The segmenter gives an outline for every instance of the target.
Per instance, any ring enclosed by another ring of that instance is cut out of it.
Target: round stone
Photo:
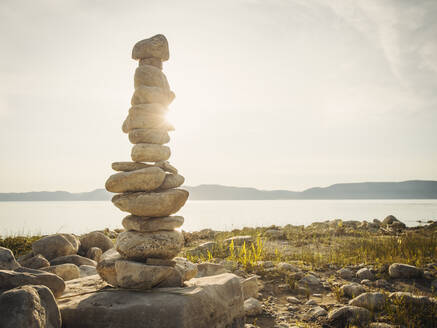
[[[139,41],[134,45],[132,52],[132,58],[137,60],[139,59],[153,57],[158,58],[162,61],[165,61],[169,59],[169,49],[168,42],[165,36],[161,34],[158,34],[150,38]]]
[[[173,216],[153,218],[137,216],[133,215],[129,215],[124,218],[122,222],[123,227],[127,230],[131,230],[143,232],[149,232],[165,230],[173,230],[183,225],[184,219],[182,216]]]
[[[132,147],[131,157],[134,162],[155,162],[164,160],[168,160],[171,154],[170,148],[162,145],[152,144],[140,143],[142,144],[137,144]]]
[[[159,188],[159,190],[166,190],[176,188],[180,186],[184,183],[185,180],[184,177],[178,174],[166,174],[165,178],[162,184]]]
[[[164,144],[169,142],[170,138],[167,130],[151,129],[134,129],[129,131],[129,139],[132,144],[146,143],[153,144]]]
[[[173,131],[174,129],[173,125],[168,122],[163,115],[150,113],[141,109],[136,108],[132,107],[129,114],[124,122],[122,126],[122,132],[127,133],[134,129],[155,129],[167,131]]]
[[[135,91],[132,97],[131,102],[132,105],[144,104],[155,103],[159,103],[167,107],[175,98],[175,94],[170,90],[157,87],[153,87],[140,85]]]
[[[114,247],[103,253],[97,266],[96,269],[101,278],[108,283],[113,286],[117,286],[117,281],[116,277],[115,264],[118,260],[121,260],[121,256]]]
[[[150,65],[144,65],[137,67],[134,77],[134,84],[135,90],[141,86],[153,86],[165,89],[170,91],[170,87],[166,77],[160,69]]]
[[[121,210],[138,216],[157,217],[169,216],[172,214],[177,212],[185,203],[189,195],[188,191],[181,189],[171,189],[160,192],[152,192],[148,193],[144,192],[140,192],[128,193],[116,195],[112,198],[112,202]]]
[[[123,258],[131,260],[144,261],[148,258],[170,259],[176,256],[183,246],[184,240],[182,233],[174,230],[172,231],[140,232],[136,231],[126,231],[119,234],[116,243],[116,248]]]
[[[124,260],[118,260],[115,264],[116,278],[118,286],[123,288],[146,289],[150,289],[166,279],[175,269],[169,266],[155,266],[137,262]]]
[[[128,172],[121,172],[111,175],[106,182],[105,187],[108,191],[118,193],[128,192],[143,191],[150,191],[158,188],[163,182],[166,176],[165,172],[161,169],[157,167],[150,167]]]

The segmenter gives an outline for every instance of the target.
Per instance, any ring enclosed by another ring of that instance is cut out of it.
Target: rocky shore
[[[204,230],[196,232],[182,232],[185,246],[174,260],[185,277],[184,288],[174,289],[163,286],[153,289],[160,292],[132,294],[130,290],[114,292],[118,288],[112,287],[97,274],[96,267],[104,271],[108,262],[115,252],[114,245],[116,238],[125,231],[96,231],[80,236],[69,234],[55,234],[36,239],[27,253],[21,247],[11,250],[4,247],[0,248],[0,327],[73,327],[72,322],[81,322],[85,328],[88,322],[120,317],[130,320],[133,327],[142,327],[138,318],[128,318],[146,302],[150,302],[152,296],[155,303],[177,308],[181,303],[194,317],[212,305],[215,323],[207,327],[226,327],[231,323],[236,327],[437,327],[437,258],[437,222],[432,222],[423,226],[409,228],[391,215],[381,221],[365,222],[336,220],[316,223],[306,227],[289,226],[281,227],[246,228],[241,230],[223,231]],[[162,321],[146,327],[206,327],[183,315],[167,318],[157,315],[159,308],[153,307],[144,316]],[[187,288],[191,287],[203,288],[198,297],[213,304],[198,303],[194,308],[188,304]],[[99,311],[88,305],[86,297],[94,294],[93,302],[99,302]],[[108,322],[92,326],[118,327]],[[121,302],[124,307],[123,311],[113,305]],[[5,245],[7,238],[0,242]]]

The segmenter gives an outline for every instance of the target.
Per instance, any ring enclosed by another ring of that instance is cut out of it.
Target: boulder
[[[83,265],[90,265],[95,266],[97,265],[96,261],[94,261],[88,258],[80,256],[80,255],[75,254],[73,255],[69,255],[58,257],[50,261],[51,266],[52,265],[57,265],[66,263],[70,263],[74,264],[78,266]]]
[[[395,222],[399,222],[399,221],[396,217],[392,215],[388,215],[382,222],[382,225],[387,226],[385,225],[390,225]]]
[[[390,284],[390,283],[386,282],[388,281],[384,279],[379,279],[377,280],[376,280],[374,284],[375,284],[375,287],[381,288],[389,290],[392,288]]]
[[[32,251],[29,252],[25,254],[20,256],[16,259],[19,264],[22,260],[23,261],[27,260],[33,257],[34,255]]]
[[[40,254],[37,254],[37,255],[24,260],[20,261],[21,266],[33,269],[39,269],[44,268],[50,266],[50,265],[49,261]]]
[[[389,266],[388,272],[389,271],[390,278],[397,279],[404,279],[419,278],[423,277],[423,270],[414,266],[400,263],[394,263]]]
[[[116,261],[121,259],[121,255],[115,249],[111,249],[102,254],[100,261],[96,268],[98,273],[102,279],[108,283],[113,286],[117,286],[115,266]]]
[[[340,291],[344,297],[353,298],[365,292],[365,290],[363,286],[359,284],[355,283],[353,283],[344,285],[340,288]]]
[[[63,263],[65,264],[61,264],[48,267],[43,269],[44,271],[49,272],[55,274],[60,277],[65,281],[76,279],[80,277],[80,271],[78,266],[74,264],[68,263]]]
[[[101,249],[103,253],[104,252],[114,247],[114,245],[110,238],[103,233],[99,231],[95,231],[88,233],[80,237],[81,247],[85,255],[91,247],[97,247]]]
[[[346,280],[350,280],[352,279],[354,275],[353,273],[350,269],[346,268],[342,268],[336,272],[342,278]]]
[[[96,262],[99,262],[101,256],[103,252],[102,251],[99,247],[92,247],[89,249],[88,250],[86,254],[86,257]]]
[[[175,94],[170,90],[157,87],[142,86],[138,86],[133,95],[131,101],[132,105],[144,104],[153,103],[158,103],[167,106],[174,100]]]
[[[13,270],[19,267],[20,267],[20,265],[16,260],[14,256],[14,255],[10,249],[2,247],[0,247],[0,270]]]
[[[180,186],[184,183],[185,179],[182,175],[176,174],[166,174],[165,178],[162,184],[160,185],[159,190],[166,190],[176,188]]]
[[[300,271],[299,267],[296,266],[289,263],[283,262],[281,262],[277,264],[277,268],[281,271],[288,272],[296,272]]]
[[[133,48],[132,53],[132,58],[136,60],[146,58],[152,57],[160,59],[162,61],[167,61],[169,58],[169,49],[168,42],[165,36],[161,34],[158,34],[150,38],[142,40],[136,43]]]
[[[162,288],[154,289],[150,292],[140,292],[136,291],[103,289],[96,292],[89,291],[85,293],[71,293],[64,297],[59,304],[62,316],[64,328],[174,328],[224,328],[228,327],[239,328],[244,328],[244,319],[243,300],[238,278],[232,274],[224,274],[219,276],[191,279],[184,288]],[[84,286],[76,286],[77,291],[84,291]],[[68,282],[78,284],[82,278]],[[86,284],[92,288],[94,284],[90,281]],[[96,320],[96,318],[105,318],[105,320]]]
[[[386,298],[385,294],[374,292],[376,293],[366,292],[368,293],[363,293],[349,301],[349,305],[361,307],[368,309],[368,310],[373,312],[377,311],[381,311],[384,309],[386,302]]]
[[[214,263],[205,262],[197,264],[197,268],[198,272],[196,278],[204,277],[218,275],[225,273],[229,272],[228,271],[223,265]]]
[[[366,327],[370,321],[372,317],[371,312],[366,309],[361,307],[352,306],[344,306],[340,308],[330,311],[328,315],[328,322],[335,327],[349,327],[352,325],[357,325],[361,327]]]
[[[193,263],[182,257],[175,257],[174,260],[176,263],[176,269],[181,272],[183,281],[186,281],[191,279],[197,276],[198,271],[197,266],[197,264]]]
[[[391,231],[398,232],[403,230],[407,227],[406,226],[403,222],[397,221],[398,222],[394,222],[390,225],[388,225],[388,227]]]
[[[138,289],[150,289],[169,277],[174,268],[167,266],[154,266],[132,261],[122,260],[115,261],[115,265],[117,285],[123,288]]]
[[[131,157],[134,162],[155,162],[169,159],[171,152],[169,147],[161,145],[155,144],[140,143],[134,145],[131,153]]]
[[[63,279],[54,274],[39,270],[32,269],[20,267],[13,271],[9,270],[0,270],[0,289],[10,289],[26,285],[43,285],[49,288],[57,298],[61,295],[65,288],[65,284]]]
[[[389,300],[392,304],[392,308],[396,308],[395,313],[399,313],[401,316],[404,315],[404,317],[413,319],[414,325],[416,327],[435,327],[437,308],[437,299],[435,298],[424,296],[417,296],[407,292],[395,292],[388,295]],[[409,323],[408,321],[405,323]]]
[[[166,77],[160,69],[150,65],[138,66],[135,72],[134,79],[134,84],[135,90],[141,86],[151,86],[158,87],[163,89],[170,90],[170,87]]]
[[[319,287],[321,286],[321,282],[320,279],[315,276],[311,274],[308,274],[298,281],[298,283],[300,286],[309,287]]]
[[[80,243],[78,239],[74,235],[70,234],[54,234],[42,238],[32,243],[32,248],[33,254],[40,254],[45,257],[49,261],[57,257],[74,254],[76,254],[79,248]]]
[[[153,129],[134,129],[130,130],[128,134],[129,140],[132,144],[156,144],[160,145],[168,143],[170,141],[170,137],[167,130]]]
[[[356,277],[361,280],[366,279],[373,280],[374,278],[374,274],[367,268],[363,268],[359,270],[358,270],[356,274]]]
[[[120,233],[117,239],[116,246],[117,251],[126,259],[144,261],[147,257],[166,259],[170,259],[176,256],[183,246],[184,240],[181,232],[173,230],[175,231],[137,232],[139,231],[127,231]]]
[[[112,198],[112,201],[120,210],[125,211],[138,216],[161,217],[170,215],[177,212],[185,203],[188,198],[189,193],[185,190],[181,189],[172,189],[167,191],[146,193],[144,192],[139,192],[116,195]]]
[[[246,300],[250,298],[257,298],[258,296],[258,279],[256,275],[255,275],[245,279],[242,278],[240,281],[242,289],[243,298]]]
[[[308,306],[312,306],[317,305],[317,302],[313,299],[308,300],[307,303],[306,301],[304,305]]]
[[[323,308],[319,306],[314,306],[305,313],[304,318],[304,320],[309,321],[315,321],[317,318],[327,316],[328,314],[328,312]]]
[[[166,176],[165,172],[161,169],[157,167],[150,167],[128,172],[121,172],[111,175],[107,180],[105,186],[106,190],[116,193],[130,192],[141,191],[150,191],[156,189],[162,185]]]
[[[133,215],[129,215],[124,218],[122,222],[123,227],[127,230],[131,230],[143,232],[151,232],[155,231],[166,230],[170,231],[180,227],[184,223],[184,218],[181,216],[172,216],[152,218],[148,217],[142,217]]]
[[[86,277],[94,275],[97,275],[98,273],[96,269],[96,267],[88,265],[82,265],[79,267],[80,273],[80,278]]]
[[[300,300],[293,296],[290,296],[286,297],[287,302],[293,304],[300,304],[301,302]]]
[[[262,307],[261,302],[254,298],[250,298],[244,301],[244,311],[246,316],[255,316],[261,314],[263,310]]]
[[[407,309],[414,312],[421,313],[424,311],[428,311],[435,314],[437,310],[437,300],[426,296],[418,296],[408,292],[392,292],[388,297],[391,302],[398,306],[402,306]]]
[[[9,290],[0,295],[0,327],[5,328],[61,328],[61,318],[59,310],[53,294],[47,287],[40,285],[27,285]]]

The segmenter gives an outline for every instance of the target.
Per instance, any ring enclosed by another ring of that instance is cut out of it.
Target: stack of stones
[[[162,70],[162,62],[169,59],[168,43],[164,35],[157,35],[151,38],[140,41],[133,47],[132,58],[139,61],[139,67],[135,70],[134,83],[135,89],[128,115],[122,126],[123,132],[127,133],[133,146],[131,154],[132,162],[114,162],[111,167],[118,172],[109,177],[105,186],[108,191],[118,193],[111,200],[120,210],[131,213],[123,219],[122,224],[126,230],[118,236],[116,243],[117,257],[113,264],[114,275],[109,279],[101,273],[101,277],[117,287],[147,289],[157,286],[181,286],[184,278],[173,259],[182,248],[184,239],[180,231],[174,230],[183,224],[184,218],[180,216],[173,216],[185,203],[189,194],[186,190],[176,189],[183,184],[184,178],[168,161],[171,149],[165,145],[170,139],[168,132],[175,129],[166,120],[167,107],[175,97]]]

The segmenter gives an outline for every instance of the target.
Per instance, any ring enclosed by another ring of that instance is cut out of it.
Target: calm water
[[[313,222],[339,218],[346,220],[370,220],[375,218],[382,219],[391,213],[410,226],[417,225],[417,220],[437,219],[437,200],[275,200],[255,201],[188,201],[185,207],[177,214],[185,216],[184,230],[191,231],[209,228],[220,230],[229,230],[246,226],[292,225],[307,225]],[[0,235],[21,234],[46,234],[58,232],[70,232],[79,234],[107,227],[112,229],[121,227],[121,220],[126,214],[118,210],[108,200],[83,202],[0,202]]]

